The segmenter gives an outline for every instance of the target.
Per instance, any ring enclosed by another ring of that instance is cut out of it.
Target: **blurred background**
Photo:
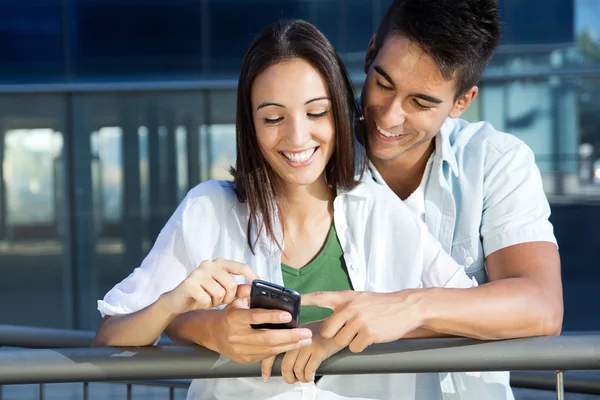
[[[259,30],[280,17],[305,18],[318,26],[330,39],[346,63],[358,94],[364,78],[362,68],[365,48],[391,0],[0,0],[0,323],[50,327],[95,329],[100,319],[95,302],[141,262],[161,228],[189,188],[208,178],[229,179],[228,169],[235,159],[235,91],[240,63],[247,46]],[[464,117],[471,121],[486,120],[526,141],[534,150],[552,206],[552,217],[561,251],[566,308],[565,331],[600,330],[600,313],[595,312],[600,288],[599,243],[600,231],[600,0],[500,0],[504,29],[502,44],[480,83],[480,94]]]

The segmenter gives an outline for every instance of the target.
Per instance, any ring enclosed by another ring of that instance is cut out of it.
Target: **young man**
[[[368,178],[388,186],[419,216],[456,261],[464,265],[467,273],[476,278],[480,286],[470,289],[424,289],[385,294],[352,292],[320,293],[303,296],[303,305],[328,306],[336,311],[322,326],[324,337],[335,337],[339,346],[349,345],[352,351],[361,351],[370,344],[408,337],[451,335],[490,339],[560,334],[563,312],[559,254],[549,218],[550,211],[533,153],[523,142],[512,136],[495,130],[488,122],[470,123],[458,118],[478,94],[477,84],[497,45],[501,30],[496,0],[397,0],[392,3],[368,48],[365,60],[366,79],[360,99],[366,136],[365,144],[370,160]],[[495,377],[505,386],[509,385],[506,375]]]

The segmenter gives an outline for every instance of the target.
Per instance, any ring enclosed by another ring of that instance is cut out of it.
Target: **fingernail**
[[[312,340],[313,339],[304,339],[299,342],[300,347],[301,346],[307,346],[311,344]]]
[[[301,339],[308,339],[312,338],[312,331],[308,330],[303,330],[301,334]]]
[[[283,322],[287,322],[291,321],[291,315],[288,313],[281,313],[280,316],[280,320]]]
[[[269,378],[268,375],[263,373],[262,376],[263,381],[266,382],[267,382]]]

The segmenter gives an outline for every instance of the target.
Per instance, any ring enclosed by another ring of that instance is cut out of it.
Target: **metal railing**
[[[391,343],[371,346],[358,355],[345,350],[324,361],[318,374],[329,375],[436,372],[500,371],[504,370],[524,372],[511,372],[511,383],[513,387],[549,390],[557,389],[557,398],[562,398],[563,386],[570,392],[600,394],[600,379],[594,379],[579,372],[571,371],[564,377],[562,370],[600,370],[600,335],[570,335],[568,336],[527,338],[488,342],[462,338],[426,339],[407,339]],[[94,333],[62,330],[0,326],[0,345],[38,348],[5,348],[0,350],[0,385],[34,383],[38,384],[76,382],[117,382],[135,384],[164,386],[169,388],[186,387],[190,382],[181,379],[241,377],[260,377],[260,364],[239,364],[225,361],[218,354],[204,348],[167,345],[127,348],[80,348],[91,343]],[[280,374],[279,359],[274,368],[274,374]],[[553,375],[558,371],[556,382]]]

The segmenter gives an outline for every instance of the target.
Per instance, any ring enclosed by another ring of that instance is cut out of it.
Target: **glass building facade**
[[[358,94],[364,78],[362,70],[364,50],[391,0],[23,0],[0,2],[0,236],[0,323],[55,327],[95,329],[100,319],[94,302],[138,265],[167,219],[190,187],[208,178],[226,179],[235,157],[235,92],[238,71],[245,49],[259,30],[278,18],[304,18],[314,23],[329,37],[347,65]],[[486,120],[526,141],[535,152],[552,205],[554,223],[561,250],[566,307],[565,330],[600,330],[600,317],[590,317],[600,283],[595,261],[600,255],[594,240],[600,233],[600,161],[600,3],[594,0],[500,0],[504,29],[502,43],[480,83],[480,94],[464,116],[471,121]]]

